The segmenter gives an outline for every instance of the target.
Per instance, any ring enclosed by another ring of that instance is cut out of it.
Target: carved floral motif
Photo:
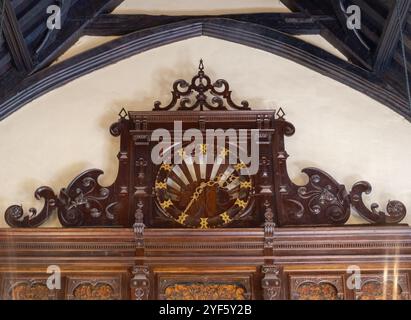
[[[355,298],[358,300],[409,300],[408,278],[406,274],[400,274],[398,275],[363,275],[362,278],[361,289],[355,291]]]
[[[338,300],[338,294],[337,290],[334,286],[329,283],[322,283],[318,284],[314,283],[304,283],[298,287],[295,296],[298,300]]]
[[[242,287],[235,284],[224,284],[220,283],[216,284],[206,283],[192,283],[190,284],[175,284],[166,288],[164,294],[165,300],[245,300],[245,289]]]
[[[9,279],[4,281],[4,299],[11,300],[53,300],[57,298],[57,292],[54,290],[49,290],[46,284],[46,280],[27,280]]]
[[[76,300],[111,300],[115,299],[115,295],[114,290],[112,286],[106,283],[99,283],[95,284],[89,283],[82,283],[76,287],[73,291],[73,298]]]
[[[291,286],[290,284],[291,298],[294,300],[340,300],[344,298],[343,282],[341,276],[320,276],[316,277],[296,276],[291,276]]]

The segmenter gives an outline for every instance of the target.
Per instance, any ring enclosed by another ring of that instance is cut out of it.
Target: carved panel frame
[[[332,286],[336,289],[336,294],[337,294],[336,298],[339,300],[343,300],[345,296],[345,292],[344,281],[343,277],[339,275],[333,275],[320,274],[316,275],[289,275],[290,295],[290,300],[299,300],[300,297],[297,291],[300,286],[306,284],[313,284],[314,286],[318,286],[322,284],[328,284]]]

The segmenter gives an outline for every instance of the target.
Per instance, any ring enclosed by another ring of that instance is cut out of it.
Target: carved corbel
[[[283,300],[281,287],[282,283],[281,276],[282,270],[279,266],[273,265],[262,265],[262,272],[264,276],[262,280],[263,298],[265,300]]]
[[[131,291],[132,299],[135,300],[147,300],[149,299],[150,291],[150,284],[149,273],[150,275],[149,268],[146,266],[134,266],[133,269],[132,273],[134,277],[131,280]]]
[[[398,201],[389,201],[386,208],[387,213],[382,211],[378,211],[379,205],[374,202],[371,206],[371,210],[367,208],[363,201],[362,196],[363,193],[370,194],[372,190],[371,184],[365,181],[362,181],[355,184],[352,188],[350,195],[351,203],[358,213],[362,217],[366,220],[371,223],[378,224],[396,224],[402,221],[406,215],[406,207],[402,202]]]

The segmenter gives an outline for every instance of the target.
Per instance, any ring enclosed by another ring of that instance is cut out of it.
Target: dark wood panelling
[[[195,19],[209,19],[217,16],[170,16],[160,15],[158,16],[150,15],[105,14],[99,16],[90,23],[85,30],[84,34],[96,36],[118,36],[128,34],[136,31],[177,22]],[[230,19],[238,21],[260,25],[290,34],[300,35],[307,34],[319,34],[321,30],[321,25],[317,22],[321,21],[334,20],[333,16],[311,16],[301,13],[259,13],[255,14],[241,14],[219,15],[218,18],[226,19]]]
[[[83,297],[113,298],[130,299],[129,292],[133,286],[132,279],[136,282],[137,289],[146,280],[150,299],[164,298],[164,289],[175,284],[205,286],[209,292],[216,290],[215,284],[237,285],[247,293],[251,293],[250,299],[263,299],[263,289],[271,292],[266,298],[281,299],[297,298],[297,293],[313,294],[304,298],[318,299],[319,285],[329,283],[336,288],[337,297],[341,299],[354,299],[368,290],[364,285],[370,282],[394,281],[401,287],[401,298],[409,299],[409,274],[411,270],[411,232],[409,227],[382,227],[362,226],[358,227],[308,228],[276,228],[274,234],[274,253],[270,257],[264,254],[264,232],[263,228],[249,229],[213,230],[147,229],[144,235],[147,250],[143,258],[136,253],[133,229],[28,229],[22,230],[0,229],[0,278],[2,298],[10,299],[10,284],[23,284],[19,290],[27,298],[45,292],[45,298],[50,297],[45,288],[36,288],[36,283],[48,279],[47,267],[51,264],[60,266],[62,271],[62,290],[52,293],[51,298],[73,298],[72,292],[80,283],[91,287],[82,287]],[[359,265],[362,274],[361,289],[353,291],[347,287],[348,266]],[[143,260],[147,270],[147,276],[132,278],[133,264]],[[323,290],[333,296],[332,286],[322,286]],[[295,290],[303,283],[311,284],[304,290]],[[267,261],[275,262],[272,269],[268,269]],[[272,277],[266,275],[272,274],[266,270],[273,270]],[[270,291],[278,285],[278,291]],[[104,282],[114,289],[103,286]],[[100,291],[96,289],[101,282]]]

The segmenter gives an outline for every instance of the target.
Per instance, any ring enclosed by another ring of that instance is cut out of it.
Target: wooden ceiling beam
[[[70,9],[61,29],[52,31],[54,34],[49,37],[49,43],[43,44],[41,49],[36,56],[38,63],[35,68],[36,71],[45,67],[51,63],[68,49],[82,36],[84,28],[96,17],[100,14],[110,11],[123,2],[123,0],[91,0],[87,1],[77,1]]]
[[[360,8],[366,12],[367,16],[373,20],[376,23],[381,26],[384,26],[385,24],[385,17],[383,16],[376,10],[371,6],[370,6],[368,2],[364,0],[351,0],[351,2],[355,5],[359,6]]]
[[[345,19],[340,12],[334,12],[335,17],[334,21],[322,21],[320,22],[323,26],[321,34],[326,40],[341,52],[352,62],[358,65],[363,66],[370,70],[372,67],[372,57],[369,48],[365,47],[352,30],[348,29],[345,22],[341,21]],[[327,14],[327,10],[326,7],[321,5],[321,1],[319,5],[318,5],[311,0],[281,0],[281,2],[291,10],[311,14]],[[331,0],[334,7],[338,7],[334,0]]]
[[[14,10],[9,0],[3,0],[4,2],[3,33],[9,50],[17,70],[22,71],[30,72],[33,68],[33,62],[32,57],[25,41],[22,33]]]
[[[395,51],[397,48],[400,37],[400,32],[404,27],[408,13],[408,11],[411,7],[411,0],[396,0],[392,7],[377,49],[375,56],[374,69],[373,67],[375,73],[380,74],[384,73],[392,61]]]
[[[103,14],[94,19],[84,30],[84,34],[96,36],[118,36],[127,34],[144,29],[187,20],[194,19],[224,18],[261,25],[267,27],[283,32],[295,35],[310,34],[320,34],[322,26],[318,21],[331,21],[336,19],[330,16],[313,16],[302,13],[257,13],[255,14],[233,14],[214,16],[177,16],[155,15],[145,15],[141,14],[137,15],[125,14]]]

